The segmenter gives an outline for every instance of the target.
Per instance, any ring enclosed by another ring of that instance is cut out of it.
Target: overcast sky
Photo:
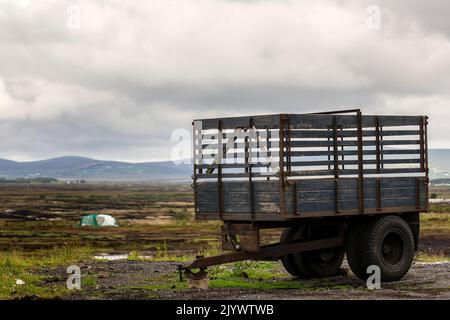
[[[365,113],[398,114],[426,114],[430,116],[430,147],[450,147],[450,0],[322,1],[152,0],[139,1],[107,0],[66,1],[62,0],[0,0],[0,157],[23,161],[66,155],[76,155],[115,160],[144,161],[168,159],[174,142],[170,141],[172,130],[179,128],[191,129],[191,119],[250,114],[311,111],[361,107]],[[380,9],[380,25],[372,5]]]

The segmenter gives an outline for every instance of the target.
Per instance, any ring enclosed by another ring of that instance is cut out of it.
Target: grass
[[[20,252],[0,252],[0,299],[14,299],[31,297],[48,298],[53,298],[62,295],[68,291],[64,286],[41,286],[42,282],[45,280],[45,276],[40,275],[35,272],[38,269],[61,266],[66,266],[90,259],[92,255],[92,249],[84,247],[74,247],[68,246],[45,251],[38,251],[32,254],[27,254]],[[18,279],[24,281],[25,285],[16,285]]]
[[[415,260],[419,262],[450,262],[450,257],[443,255],[439,255],[429,254],[424,252],[420,252],[415,256]]]
[[[258,279],[262,280],[273,279],[287,276],[282,270],[278,262],[252,261],[242,261],[229,264],[215,266],[208,268],[208,273],[211,279],[216,279],[239,278]]]
[[[179,209],[174,209],[170,210],[170,213],[172,217],[175,221],[182,222],[186,222],[192,220],[194,215],[192,211],[188,211],[186,207]]]
[[[95,287],[97,284],[97,277],[94,275],[86,275],[81,278],[81,283],[82,287],[87,286],[91,287]]]
[[[210,288],[238,288],[249,289],[272,290],[297,289],[306,290],[345,290],[353,288],[348,285],[337,284],[331,281],[324,279],[317,279],[303,280],[293,279],[284,272],[280,262],[252,261],[244,261],[210,268],[209,273],[210,278],[209,285]]]
[[[281,265],[277,262],[253,262],[237,262],[208,268],[208,275],[209,279],[208,284],[208,288],[228,288],[247,289],[270,290],[285,290],[289,289],[322,291],[323,290],[348,290],[353,288],[351,285],[336,283],[330,280],[324,279],[299,280],[290,278],[282,269]],[[148,283],[141,285],[123,287],[130,289],[149,290],[153,291],[164,290],[184,290],[189,288],[189,282],[185,280],[182,282],[179,281],[178,273],[171,273],[173,274],[158,275],[148,279]]]
[[[450,213],[426,213],[420,215],[421,229],[421,234],[442,234],[446,235],[450,234]]]
[[[441,222],[446,223],[450,222],[450,213],[439,213],[432,212],[428,213],[420,214],[421,222]]]
[[[135,250],[130,252],[128,256],[128,260],[133,261],[165,262],[186,262],[194,260],[198,256],[210,256],[217,255],[221,253],[221,249],[219,243],[213,242],[208,246],[197,251],[193,253],[183,253],[185,254],[175,253],[171,252],[168,247],[167,242],[164,241],[152,247],[155,249],[155,253],[152,255],[146,255],[139,252]]]
[[[446,204],[431,204],[430,207],[430,212],[433,213],[450,213],[450,205]]]

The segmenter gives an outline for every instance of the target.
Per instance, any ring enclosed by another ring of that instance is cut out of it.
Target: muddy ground
[[[409,272],[401,281],[390,283],[382,283],[381,290],[368,290],[362,281],[358,279],[350,272],[345,275],[324,279],[302,280],[293,278],[287,274],[283,277],[274,279],[273,281],[288,281],[305,283],[305,288],[291,289],[211,288],[205,289],[177,288],[177,282],[176,271],[177,263],[163,262],[131,261],[124,260],[104,262],[95,261],[81,265],[82,275],[86,277],[95,276],[97,280],[95,285],[83,286],[80,291],[72,292],[59,298],[66,299],[207,299],[225,300],[230,299],[246,299],[250,300],[259,299],[382,299],[450,299],[450,262],[415,262]],[[67,275],[62,267],[44,272],[48,279],[48,284],[55,284],[66,281]],[[168,276],[173,282],[173,288],[157,289],[152,288],[152,279],[164,277]],[[343,269],[346,270],[346,262]]]
[[[193,221],[192,189],[185,185],[88,184],[84,185],[46,184],[33,185],[1,184],[0,189],[0,253],[10,254],[16,252],[26,255],[44,255],[55,247],[91,248],[96,253],[118,253],[126,256],[133,252],[153,257],[151,262],[127,258],[115,261],[102,261],[91,259],[78,263],[82,271],[82,289],[78,291],[63,292],[67,277],[66,266],[32,269],[31,273],[44,276],[40,287],[59,287],[54,298],[67,299],[419,299],[450,299],[450,236],[449,219],[450,205],[432,205],[436,213],[422,215],[419,254],[432,257],[432,262],[416,261],[409,272],[402,281],[383,284],[381,290],[370,291],[365,288],[364,283],[350,274],[325,279],[299,280],[293,278],[277,263],[250,276],[252,264],[244,272],[235,274],[229,280],[226,275],[219,279],[212,276],[210,282],[201,284],[209,289],[193,289],[186,281],[179,283],[176,268],[179,262],[161,262],[161,257],[184,258],[218,245],[220,238],[220,223]],[[113,215],[118,220],[120,228],[79,228],[77,223],[83,214],[104,213]],[[272,230],[261,237],[268,242],[278,239],[280,230]],[[12,288],[9,298],[41,298],[32,292],[15,295]],[[449,190],[437,190],[441,197]]]

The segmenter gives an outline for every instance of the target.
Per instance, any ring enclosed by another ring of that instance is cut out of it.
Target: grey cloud
[[[450,133],[445,121],[450,117],[448,105],[450,101],[450,41],[448,37],[450,24],[443,13],[448,11],[447,1],[428,2],[399,0],[377,2],[382,11],[382,28],[378,31],[368,30],[365,24],[366,10],[371,1],[316,1],[311,3],[287,1],[253,1],[197,0],[136,2],[110,1],[76,1],[83,13],[82,30],[69,30],[66,26],[68,1],[31,1],[26,7],[19,7],[12,1],[0,0],[0,133],[11,138],[0,140],[0,157],[20,159],[44,158],[58,155],[75,154],[107,159],[144,160],[170,158],[170,133],[177,128],[189,129],[192,118],[285,112],[300,112],[328,109],[361,107],[366,113],[429,113],[433,124],[431,146],[450,147],[447,137]]]

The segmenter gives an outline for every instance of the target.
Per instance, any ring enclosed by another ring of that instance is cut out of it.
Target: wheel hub
[[[402,236],[399,232],[390,232],[383,238],[381,248],[382,258],[387,266],[395,266],[401,263],[404,255],[404,240]]]

